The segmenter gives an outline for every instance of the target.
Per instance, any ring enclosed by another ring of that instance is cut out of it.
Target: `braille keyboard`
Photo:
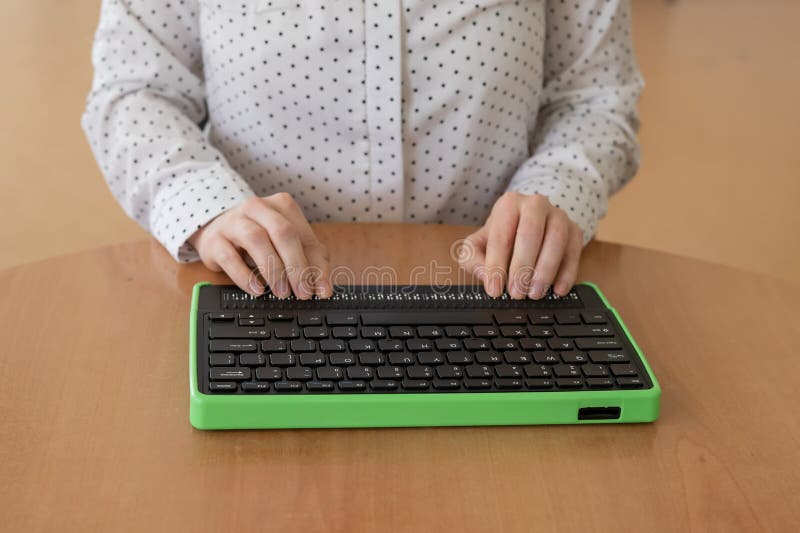
[[[567,393],[584,399],[599,391],[622,399],[614,405],[587,405],[581,413],[575,408],[576,420],[602,420],[623,421],[624,394],[638,391],[658,401],[659,386],[619,318],[595,287],[582,283],[561,299],[549,293],[543,300],[512,300],[506,295],[492,299],[479,286],[365,286],[337,287],[332,299],[280,299],[270,294],[255,298],[232,286],[197,286],[193,310],[192,393],[206,402],[219,398],[253,397],[244,409],[256,409],[260,400],[268,411],[270,398],[284,398],[283,406],[312,397],[318,406],[320,398],[362,397],[362,402],[379,397],[390,406],[410,396],[430,398],[433,403],[438,395],[457,402],[458,395],[495,397],[516,393],[533,400],[547,394],[558,400]],[[304,427],[324,424],[285,421],[273,426],[262,413],[263,424],[209,424],[215,427]],[[396,425],[391,423],[358,423],[358,419],[329,425]]]

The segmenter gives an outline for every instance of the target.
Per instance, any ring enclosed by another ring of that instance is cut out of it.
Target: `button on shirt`
[[[495,200],[506,191],[545,195],[583,229],[585,243],[590,239],[611,195],[633,176],[638,165],[636,102],[643,86],[631,47],[630,8],[627,1],[353,0],[104,0],[93,49],[94,81],[81,122],[110,189],[128,214],[155,236],[177,260],[197,260],[197,253],[186,241],[199,227],[252,195],[264,196],[283,191],[291,193],[310,221],[484,223]]]

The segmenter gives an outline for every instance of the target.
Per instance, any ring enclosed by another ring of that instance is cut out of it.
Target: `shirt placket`
[[[368,0],[365,4],[365,75],[366,113],[369,142],[370,198],[370,219],[385,222],[401,222],[404,216],[404,186],[401,105],[402,41],[402,0]]]

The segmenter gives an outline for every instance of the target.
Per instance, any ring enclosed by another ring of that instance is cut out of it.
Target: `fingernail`
[[[264,293],[265,287],[258,281],[254,279],[250,280],[250,285],[251,291],[257,295],[260,295]]]
[[[509,293],[512,298],[517,299],[521,299],[525,295],[525,290],[520,280],[513,280],[510,284],[509,289]]]
[[[539,281],[534,281],[532,286],[529,292],[529,297],[534,299],[538,299],[542,297],[546,289],[546,285]]]
[[[494,297],[499,297],[502,292],[502,288],[500,280],[496,276],[492,276],[490,283],[490,295]]]
[[[287,279],[280,279],[276,284],[274,291],[276,295],[281,298],[288,297],[290,292]]]

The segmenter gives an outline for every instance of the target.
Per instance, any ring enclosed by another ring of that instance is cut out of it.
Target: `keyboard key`
[[[323,322],[323,318],[322,314],[316,313],[303,313],[298,316],[298,324],[301,326],[322,326]]]
[[[421,326],[417,328],[417,336],[421,338],[437,338],[442,336],[443,332],[441,328],[437,326]]]
[[[301,367],[294,367],[286,369],[286,376],[287,380],[306,381],[313,379],[313,372],[311,368]]]
[[[251,379],[251,370],[248,368],[238,368],[234,369],[224,368],[212,368],[209,372],[210,381],[245,381]]]
[[[495,386],[499,389],[521,389],[524,382],[520,379],[496,379],[495,382]]]
[[[642,378],[636,377],[618,377],[617,380],[618,385],[623,388],[640,388],[644,387],[644,382]]]
[[[221,353],[219,354],[210,354],[209,359],[209,366],[235,366],[235,356],[232,354],[227,354]]]
[[[587,378],[586,383],[587,387],[591,389],[605,389],[612,388],[614,384],[613,380],[609,378]]]
[[[377,347],[374,341],[366,339],[353,339],[349,341],[348,345],[351,352],[360,352],[375,351]]]
[[[413,328],[406,326],[393,326],[389,328],[389,333],[391,337],[396,338],[410,338],[414,336]]]
[[[251,367],[264,366],[266,363],[266,358],[264,354],[258,353],[245,353],[240,355],[240,366]]]
[[[278,353],[274,353],[269,355],[270,365],[278,367],[285,367],[294,366],[296,361],[295,360],[296,358],[294,354],[290,353],[282,354]]]
[[[552,314],[548,313],[534,312],[536,313],[529,313],[529,318],[531,323],[535,325],[552,325],[554,322],[554,318]]]
[[[238,321],[239,326],[248,327],[255,327],[264,326],[265,322],[264,318],[242,318],[241,315]]]
[[[358,325],[358,315],[355,313],[347,311],[332,311],[327,313],[326,318],[328,325],[334,326],[345,325]]]
[[[464,341],[464,348],[470,351],[489,350],[491,349],[491,345],[490,341],[483,339],[468,339]]]
[[[504,361],[502,352],[492,351],[479,351],[475,353],[475,360],[479,363],[483,365],[491,365],[500,364]],[[507,352],[510,353],[517,353],[515,352]]]
[[[338,386],[341,391],[346,392],[360,392],[366,390],[366,382],[362,381],[356,381],[345,380],[338,382]]]
[[[527,336],[527,329],[522,326],[501,326],[500,329],[501,334],[503,337],[518,338]]]
[[[444,363],[445,359],[444,355],[440,352],[429,351],[427,352],[419,352],[417,355],[417,359],[421,365],[439,365]]]
[[[269,338],[269,330],[264,328],[253,328],[241,327],[231,324],[224,323],[220,324],[212,324],[209,329],[209,338],[214,339],[265,339]]]
[[[402,340],[390,339],[383,339],[378,341],[378,349],[383,352],[401,351],[405,349],[404,343]]]
[[[377,339],[386,337],[386,330],[384,327],[376,326],[366,326],[361,328],[360,333],[363,338],[368,339]]]
[[[449,337],[454,337],[458,338],[465,337],[469,337],[471,334],[469,327],[465,326],[446,326],[445,329],[445,334]]]
[[[525,379],[525,385],[528,389],[535,390],[540,390],[551,389],[553,386],[553,380],[549,379]]]
[[[380,325],[384,326],[399,325],[410,325],[414,326],[427,325],[438,325],[442,326],[464,324],[493,324],[491,312],[479,310],[448,310],[426,311],[418,311],[376,312],[366,312],[361,315],[363,325]]]
[[[635,366],[631,364],[613,364],[609,366],[611,373],[615,376],[635,376],[639,374]]]
[[[415,391],[416,390],[423,390],[428,389],[430,385],[428,381],[424,380],[410,379],[406,379],[402,381],[402,385],[403,389]]]
[[[451,390],[460,389],[461,381],[457,379],[434,379],[432,383],[434,388],[438,390]]]
[[[278,381],[273,384],[274,389],[278,392],[298,392],[302,391],[302,383],[295,381]]]
[[[444,338],[440,338],[435,341],[436,350],[445,351],[457,350],[461,349],[461,341],[456,339]]]
[[[285,311],[280,311],[274,310],[267,313],[267,318],[271,321],[290,321],[294,319],[294,313],[289,312]]]
[[[492,381],[489,379],[465,379],[463,384],[466,389],[471,390],[489,389],[492,385]]]
[[[473,362],[473,355],[465,351],[451,351],[446,354],[447,361],[451,364],[468,364]]]
[[[388,356],[389,363],[392,365],[408,365],[415,364],[415,358],[413,354],[397,352],[395,353],[390,353]]]
[[[244,382],[241,386],[243,391],[249,392],[260,393],[264,393],[268,392],[270,388],[269,383],[265,382]]]
[[[314,392],[329,392],[334,390],[334,383],[327,381],[307,381],[306,386],[307,390]]]
[[[373,369],[370,367],[356,366],[346,368],[346,372],[348,379],[353,380],[368,380],[373,378]]]
[[[410,339],[406,341],[407,350],[412,351],[429,351],[434,349],[434,345],[432,341],[424,339]]]
[[[470,365],[465,368],[466,373],[469,378],[490,378],[494,376],[493,372],[492,367],[485,365]]]
[[[543,350],[547,349],[546,341],[538,339],[524,338],[519,340],[520,347],[524,350],[531,351]]]
[[[608,369],[604,365],[598,364],[586,364],[581,367],[584,375],[588,377],[604,377],[608,376]]]
[[[233,382],[213,382],[209,384],[209,390],[215,392],[237,392],[237,383]]]
[[[531,337],[542,338],[548,338],[553,336],[554,334],[553,328],[545,326],[528,326],[528,332]]]
[[[583,364],[589,362],[588,356],[584,353],[576,351],[565,351],[560,353],[561,358],[565,363],[574,364]]]
[[[289,324],[282,324],[275,327],[274,330],[274,336],[279,339],[292,339],[300,337],[300,327]]]
[[[621,345],[616,337],[593,337],[589,338],[579,338],[575,340],[575,343],[579,349],[586,350],[603,349],[608,350],[612,350],[621,348]]]
[[[352,326],[338,326],[332,328],[332,334],[334,338],[349,339],[357,337],[357,329]]]
[[[523,367],[515,365],[502,364],[495,367],[495,371],[498,377],[503,378],[513,378],[522,377],[523,373]]]
[[[514,339],[506,338],[493,338],[492,341],[492,347],[496,350],[516,350],[519,348],[516,341]]]
[[[583,380],[578,378],[558,378],[555,380],[557,387],[564,389],[578,389],[583,387]]]
[[[281,352],[286,351],[287,345],[285,341],[274,339],[270,340],[261,342],[261,350],[268,353],[273,352]]]
[[[219,322],[224,322],[233,321],[235,317],[233,313],[209,313],[209,317],[212,321]]]
[[[557,377],[579,377],[583,374],[581,374],[580,366],[576,365],[558,364],[553,366],[553,371]]]
[[[595,326],[591,325],[573,325],[565,326],[559,325],[554,328],[556,335],[563,337],[592,337],[613,336],[614,334],[613,330],[608,326],[599,325]]]
[[[337,339],[324,339],[319,341],[319,349],[323,352],[340,352],[345,350],[345,345],[344,341]]]
[[[292,351],[297,352],[312,352],[316,350],[316,345],[314,341],[305,339],[295,339],[290,341],[290,347]]]
[[[381,367],[377,368],[377,374],[380,379],[387,380],[403,379],[404,373],[403,368],[396,366],[391,366],[387,367]]]
[[[407,368],[406,372],[409,378],[414,379],[429,379],[433,378],[434,373],[432,368],[427,366],[418,366],[414,365]]]
[[[321,326],[312,326],[308,327],[303,327],[303,337],[310,339],[318,339],[327,338],[329,335],[329,331],[327,327]]]
[[[445,379],[458,378],[462,378],[464,373],[463,368],[458,366],[452,365],[445,365],[436,368],[436,373],[439,378]]]
[[[580,313],[575,311],[556,311],[554,314],[557,324],[581,324]]]
[[[630,360],[624,352],[620,350],[613,350],[609,351],[591,351],[587,354],[593,363],[620,363],[629,362]]]
[[[253,352],[257,350],[257,345],[255,341],[243,340],[211,340],[209,343],[209,352]]]
[[[392,380],[373,380],[370,384],[370,388],[374,390],[381,391],[396,390],[399,386],[399,382]]]
[[[525,376],[532,378],[538,378],[551,377],[551,367],[542,365],[526,365],[524,368]]]
[[[361,365],[372,366],[384,365],[386,361],[386,357],[382,354],[377,352],[365,352],[359,354],[358,358]]]
[[[541,364],[556,364],[561,362],[560,358],[558,354],[553,352],[534,352],[533,357],[535,362]]]
[[[532,357],[528,353],[521,351],[508,351],[503,354],[507,363],[511,364],[524,365],[529,364],[533,361]]]
[[[321,367],[316,370],[318,380],[331,380],[336,381],[341,379],[345,376],[342,368],[338,367]]]
[[[582,312],[581,316],[583,320],[586,324],[605,324],[606,322],[605,314],[602,312]]]
[[[496,327],[492,326],[473,326],[473,332],[474,336],[488,338],[495,337],[498,335],[498,331]]]
[[[550,349],[557,350],[571,350],[575,348],[571,340],[557,337],[552,338],[548,339],[548,345]]]
[[[304,353],[299,355],[299,361],[301,365],[306,366],[321,366],[326,364],[326,356],[321,353]]]
[[[282,372],[280,368],[263,367],[256,369],[256,379],[264,381],[277,381],[282,379]]]
[[[526,324],[528,320],[527,314],[523,312],[513,311],[499,311],[494,313],[494,316],[498,323],[502,325],[512,324]]]
[[[342,354],[338,353],[334,353],[329,355],[331,365],[340,366],[350,366],[356,364],[356,355],[347,353]]]

